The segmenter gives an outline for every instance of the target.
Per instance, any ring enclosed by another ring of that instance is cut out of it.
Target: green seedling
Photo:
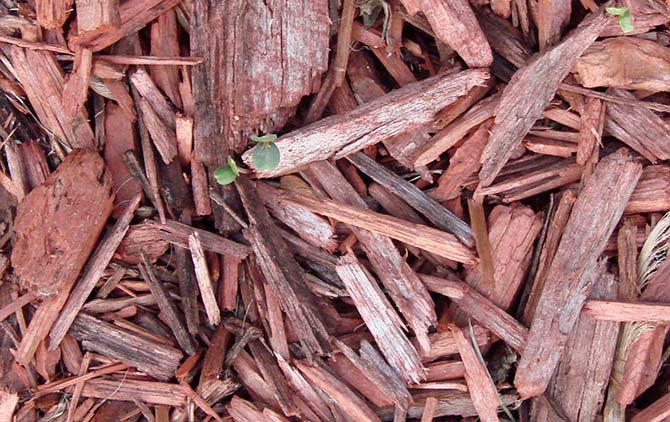
[[[228,156],[227,160],[228,164],[220,167],[215,170],[214,176],[218,184],[223,185],[227,185],[234,182],[238,175],[239,175],[239,171],[235,162],[232,157]]]
[[[618,17],[619,24],[623,32],[626,33],[632,32],[635,28],[633,24],[629,9],[626,7],[606,7],[606,12],[611,15]]]
[[[254,151],[253,156],[253,166],[258,171],[268,171],[276,168],[280,160],[280,153],[279,149],[273,141],[277,139],[277,135],[273,134],[269,134],[261,136],[252,135],[250,138],[259,144]]]

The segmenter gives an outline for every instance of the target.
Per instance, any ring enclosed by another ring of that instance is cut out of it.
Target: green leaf
[[[235,165],[235,171],[230,165],[226,165],[218,168],[214,171],[214,176],[218,184],[223,185],[227,185],[233,182],[237,178],[238,172]]]
[[[231,156],[228,156],[227,160],[230,167],[233,173],[237,176],[239,175],[239,171],[235,161]]]
[[[260,143],[266,143],[275,141],[277,139],[277,135],[275,134],[268,134],[260,136],[255,135],[251,135],[250,138],[252,141]]]
[[[627,7],[607,7],[606,12],[611,15],[618,17],[618,21],[621,28],[624,33],[628,33],[634,31],[635,27],[633,23],[631,18],[630,11]]]
[[[624,33],[628,33],[634,31],[635,27],[632,21],[630,14],[631,13],[627,10],[624,14],[618,17],[618,20],[621,28]]]
[[[253,156],[253,166],[258,171],[267,171],[276,168],[280,160],[280,152],[277,146],[271,142],[263,142],[258,145],[254,151]]]
[[[616,16],[621,16],[625,14],[625,13],[629,13],[629,11],[627,7],[606,7],[606,12],[611,15]]]

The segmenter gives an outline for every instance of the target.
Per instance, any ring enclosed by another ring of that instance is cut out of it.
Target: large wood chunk
[[[30,288],[41,294],[46,295],[69,291],[94,247],[104,225],[112,210],[113,197],[111,176],[106,172],[102,158],[96,152],[88,150],[77,150],[70,154],[44,184],[32,190],[18,206],[14,229],[15,241],[11,259],[14,270],[24,288]]]
[[[571,331],[577,322],[582,307],[596,278],[597,261],[622,214],[642,172],[642,167],[624,148],[602,159],[585,185],[576,201],[551,265],[534,314],[526,347],[520,359],[514,382],[522,398],[537,396],[544,392],[558,363]]]
[[[224,159],[229,149],[240,153],[245,148],[248,134],[261,130],[270,132],[284,125],[302,98],[318,89],[318,78],[328,68],[329,21],[327,0],[272,1],[252,0],[236,0],[224,2],[213,0],[195,0],[191,21],[191,55],[204,58],[204,65],[194,68],[192,76],[193,92],[196,108],[194,134],[194,147],[196,159],[208,165]]]

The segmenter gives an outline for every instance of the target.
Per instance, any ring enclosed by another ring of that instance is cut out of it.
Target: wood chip
[[[576,80],[583,86],[587,88],[604,87],[613,87],[632,90],[644,90],[653,92],[670,90],[670,86],[666,80],[658,77],[663,68],[670,70],[670,49],[650,40],[633,37],[615,37],[596,42],[578,59],[573,70]]]
[[[490,78],[486,71],[477,69],[461,72],[454,75],[442,75],[409,85],[368,103],[348,113],[330,117],[290,133],[278,139],[276,144],[280,152],[280,163],[274,170],[257,172],[262,177],[270,177],[290,172],[311,162],[332,157],[341,158],[382,140],[417,127],[433,118],[436,112],[455,101],[474,87],[485,83]],[[251,166],[254,148],[243,154],[244,162]]]
[[[472,343],[467,339],[462,331],[454,325],[450,325],[449,328],[454,338],[457,347],[465,368],[465,378],[473,404],[478,414],[482,421],[498,421],[497,410],[500,403],[497,390],[491,379],[485,366],[479,359]]]
[[[466,247],[457,240],[455,236],[426,226],[409,223],[403,220],[351,206],[341,202],[326,200],[318,200],[295,193],[286,193],[282,196],[287,200],[306,207],[310,210],[348,224],[376,233],[393,238],[443,257],[469,264],[475,264],[474,254]]]
[[[568,333],[574,326],[594,278],[592,272],[596,266],[596,262],[617,222],[641,174],[641,167],[623,149],[602,160],[577,199],[550,269],[531,324],[528,342],[520,361],[514,383],[522,397],[536,396],[544,392],[560,358],[560,351],[567,340]]]
[[[125,330],[118,328],[113,325],[82,313],[75,319],[69,332],[73,337],[82,342],[83,347],[88,350],[94,351],[118,360],[136,368],[160,380],[168,380],[173,377],[182,357],[181,352],[175,348],[154,342],[140,336],[132,334]],[[114,387],[119,387],[117,382]],[[88,396],[84,391],[84,396]]]
[[[416,350],[408,340],[403,331],[404,324],[385,297],[374,279],[360,264],[353,254],[347,254],[341,258],[336,270],[350,295],[363,319],[369,328],[381,351],[391,364],[403,377],[407,381],[417,383],[425,377],[424,370]]]
[[[16,356],[18,361],[28,364],[39,342],[46,337],[58,313],[67,299],[68,295],[94,246],[112,209],[111,177],[105,170],[103,160],[93,151],[79,150],[69,155],[65,162],[48,178],[45,184],[33,190],[19,206],[14,226],[15,242],[12,254],[12,266],[22,285],[41,295],[50,295],[41,306],[40,319],[35,316],[24,336]],[[44,278],[44,274],[52,274],[52,278]]]
[[[482,155],[480,177],[482,186],[489,186],[511,155],[515,146],[519,144],[554,96],[560,83],[570,70],[580,55],[596,39],[607,22],[607,18],[600,14],[552,48],[546,51],[525,67],[516,73],[503,92],[497,111],[489,142]],[[521,109],[517,105],[522,102],[530,105]]]

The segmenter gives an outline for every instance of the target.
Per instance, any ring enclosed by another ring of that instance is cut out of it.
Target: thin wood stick
[[[26,305],[34,301],[38,296],[31,292],[27,292],[27,293],[23,295],[4,307],[0,309],[0,323],[6,319]]]
[[[181,315],[177,313],[177,309],[170,299],[167,292],[162,284],[156,277],[154,272],[144,256],[143,261],[138,267],[142,277],[149,287],[153,296],[155,297],[159,309],[165,314],[167,323],[182,349],[192,356],[196,351],[194,342],[184,323],[181,318]]]
[[[643,321],[665,323],[670,322],[670,304],[665,304],[638,302],[629,302],[606,300],[588,300],[584,306],[583,313],[590,318],[598,320],[624,322]]]
[[[79,282],[72,291],[66,303],[51,330],[50,337],[49,350],[55,350],[60,344],[80,310],[102,276],[118,246],[127,232],[136,210],[140,205],[141,195],[136,195],[118,219],[112,228],[100,242],[93,254]]]
[[[670,415],[670,396],[665,394],[642,411],[631,418],[631,422],[660,422],[666,420]]]
[[[410,223],[400,219],[371,211],[350,206],[343,203],[324,199],[319,200],[296,193],[286,193],[284,197],[288,200],[306,207],[312,211],[361,228],[393,238],[443,257],[468,264],[474,264],[476,260],[473,253],[452,235],[426,226]]]
[[[438,402],[437,398],[433,397],[429,397],[426,401],[421,419],[421,422],[432,422],[435,416],[436,409]]]
[[[164,66],[168,65],[181,66],[193,66],[201,64],[203,62],[203,58],[197,57],[179,57],[157,56],[138,56],[116,55],[101,55],[95,55],[95,60],[100,60],[109,63],[127,65],[157,65]]]
[[[453,233],[461,242],[470,247],[474,246],[474,241],[471,229],[458,217],[410,183],[401,178],[376,162],[365,154],[358,152],[346,158],[363,172],[384,187],[404,200],[411,206],[420,212],[440,229]]]
[[[41,385],[34,389],[34,393],[41,395],[63,390],[73,385],[99,377],[117,372],[124,371],[130,367],[124,363],[111,363],[90,371],[87,369],[82,373],[80,373],[76,376],[74,376],[47,384]]]
[[[473,229],[479,260],[479,264],[482,278],[481,281],[484,287],[489,290],[495,289],[495,271],[491,245],[489,238],[483,206],[482,200],[478,200],[468,199],[468,207],[471,223]]]
[[[482,155],[480,176],[481,186],[489,186],[510,157],[515,147],[519,144],[554,96],[557,89],[580,55],[598,36],[609,20],[602,12],[591,19],[589,23],[578,29],[559,44],[544,53],[534,61],[516,73],[503,92],[497,111],[489,142]],[[518,103],[526,102],[530,105],[520,110]]]
[[[120,361],[138,369],[160,380],[167,380],[173,377],[183,354],[175,348],[149,340],[144,337],[132,334],[128,331],[118,328],[113,325],[82,313],[74,321],[69,334],[81,341],[85,349],[94,351],[112,359]]]
[[[420,345],[427,350],[431,347],[427,335],[428,327],[437,323],[437,317],[434,310],[434,304],[427,290],[410,267],[389,238],[354,226],[350,226],[353,232],[363,247],[377,275],[387,290],[391,298],[408,322],[415,334]],[[366,203],[333,165],[325,161],[311,164],[309,172],[316,176],[331,197],[337,200],[359,208],[367,208]],[[405,300],[408,294],[412,297],[412,301]]]
[[[189,249],[190,249],[196,276],[201,296],[210,325],[216,327],[221,321],[221,315],[214,291],[203,249],[197,232],[189,235]]]
[[[268,212],[263,205],[260,198],[248,180],[239,176],[235,183],[250,220],[249,229],[245,231],[245,236],[250,242],[259,267],[262,271],[267,281],[282,302],[282,307],[293,327],[297,332],[305,353],[323,355],[330,353],[330,346],[328,340],[328,334],[323,321],[317,311],[318,300],[308,289],[301,269],[290,252],[286,243],[281,237]]]
[[[341,258],[336,270],[339,276],[350,294],[355,305],[382,352],[389,362],[403,377],[407,381],[418,383],[425,377],[420,359],[416,351],[403,332],[404,324],[392,307],[371,275],[358,261],[351,252]]]
[[[127,377],[119,379],[97,379],[91,380],[86,383],[82,393],[83,397],[90,397],[108,400],[131,401],[134,399],[140,400],[146,403],[157,405],[165,405],[179,407],[184,405],[188,396],[182,387],[178,385],[160,382],[154,382],[129,379]]]
[[[619,104],[627,105],[644,108],[661,112],[670,112],[670,105],[654,102],[638,100],[627,97],[622,97],[615,95],[601,92],[565,83],[561,83],[559,87],[562,90],[579,94],[586,96],[600,99],[604,101]]]
[[[107,30],[102,32],[98,31],[94,31],[86,32],[74,38],[71,42],[75,42],[81,45],[87,45],[91,47],[94,52],[100,51],[115,43],[121,39],[134,33],[140,30],[167,10],[171,9],[178,4],[178,0],[152,0],[148,1],[136,0],[123,2],[120,8],[120,25],[111,27]]]
[[[490,331],[522,354],[528,335],[528,329],[486,297],[475,290],[464,282],[451,280],[423,274],[418,275],[430,291],[444,295],[452,299],[467,316],[472,318],[482,326]]]
[[[431,120],[439,110],[452,103],[474,87],[486,83],[490,77],[487,71],[479,69],[473,69],[454,74],[444,74],[408,85],[346,113],[329,117],[280,137],[275,144],[280,150],[280,163],[272,170],[256,172],[259,177],[270,177],[291,172],[313,161],[328,159],[333,156],[337,159],[341,158],[387,138],[413,129]],[[251,166],[255,147],[243,153],[243,160],[247,165]]]
[[[209,404],[198,394],[192,389],[188,383],[181,381],[179,384],[186,395],[189,398],[202,410],[208,415],[220,422],[223,422],[223,420]]]
[[[379,422],[381,419],[372,411],[368,405],[353,392],[349,387],[327,371],[317,366],[311,366],[302,362],[296,361],[295,364],[306,377],[316,386],[322,390],[332,398],[337,407],[353,420],[364,422]]]
[[[498,421],[497,412],[500,401],[497,390],[490,377],[486,368],[477,355],[473,345],[464,335],[462,331],[454,325],[450,323],[449,328],[452,334],[465,368],[465,378],[471,398],[479,416],[483,422],[489,422]]]
[[[171,243],[186,249],[188,249],[188,236],[197,232],[204,249],[210,251],[223,255],[230,255],[240,259],[246,258],[250,250],[248,246],[232,241],[213,233],[186,225],[173,220],[168,220],[165,224],[161,224],[151,221],[147,223],[157,230],[164,239]]]
[[[324,81],[320,90],[310,105],[309,109],[305,118],[305,124],[311,124],[320,118],[335,88],[340,87],[344,81],[351,45],[352,25],[356,16],[355,9],[354,0],[344,0],[342,6],[336,46],[336,53],[334,61]]]
[[[62,54],[66,54],[70,56],[74,56],[76,54],[74,52],[69,50],[68,48],[56,45],[52,45],[41,42],[31,41],[7,36],[3,35],[0,35],[0,42],[26,48],[33,50],[41,50],[54,52]]]

